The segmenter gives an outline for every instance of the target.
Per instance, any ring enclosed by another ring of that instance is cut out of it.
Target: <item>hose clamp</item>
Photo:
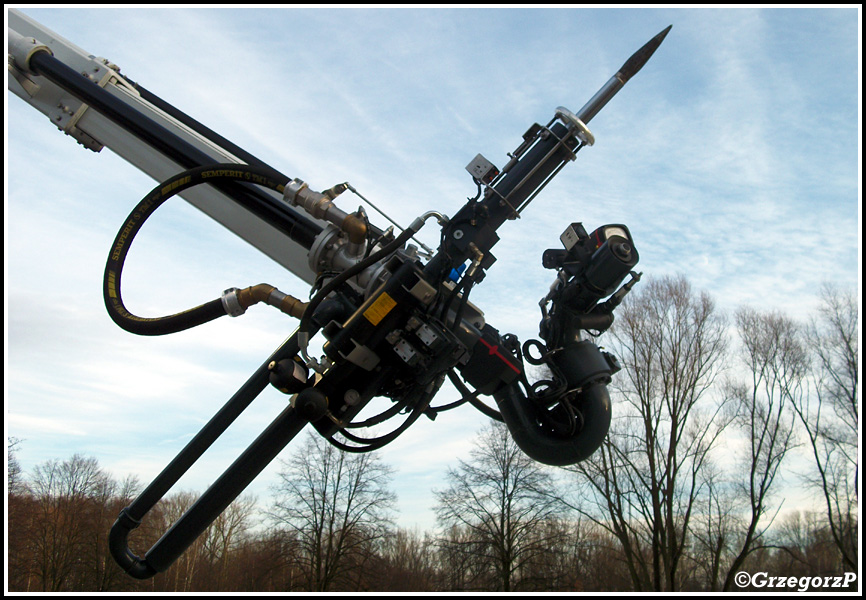
[[[220,299],[224,310],[230,317],[236,317],[245,313],[246,309],[241,304],[239,300],[238,293],[240,290],[237,288],[230,288],[224,291]]]
[[[307,184],[301,180],[296,178],[285,185],[284,192],[284,199],[289,205],[295,206],[300,203],[296,201],[298,193],[307,188]]]

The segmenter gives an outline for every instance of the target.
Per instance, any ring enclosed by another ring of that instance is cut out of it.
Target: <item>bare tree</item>
[[[527,591],[585,591],[594,587],[596,583],[590,571],[595,541],[592,537],[593,527],[586,524],[582,519],[570,520],[563,518],[548,518],[531,534],[543,541],[544,550],[534,555],[525,562],[520,574],[520,588]]]
[[[24,592],[29,591],[33,581],[33,564],[31,547],[32,505],[27,483],[19,463],[17,454],[20,448],[21,439],[13,437],[7,437],[7,569],[9,590]]]
[[[120,482],[106,477],[96,486],[88,499],[86,512],[78,517],[85,532],[75,579],[75,589],[98,592],[130,590],[134,581],[120,569],[112,558],[108,546],[108,533],[121,508],[128,505],[137,494],[140,485],[136,476],[129,476]]]
[[[11,437],[7,437],[7,495],[22,495],[26,490],[23,474],[17,457],[17,453],[21,442],[20,438]]]
[[[295,578],[300,571],[297,558],[298,554],[297,543],[292,532],[276,529],[269,529],[263,532],[251,533],[245,537],[232,553],[232,560],[237,575],[235,588],[239,591],[274,592],[283,592],[296,589]]]
[[[63,591],[74,588],[76,578],[80,573],[80,565],[87,540],[92,502],[103,497],[106,487],[111,485],[109,478],[100,468],[95,458],[87,458],[77,454],[65,461],[52,460],[35,467],[31,487],[36,509],[32,525],[31,550],[36,560],[37,575],[42,591]]]
[[[160,500],[144,522],[147,527],[140,528],[130,540],[130,549],[139,556],[144,556],[153,543],[192,507],[199,497],[198,492],[188,491],[178,491]],[[189,592],[195,589],[194,582],[204,542],[207,536],[207,530],[192,543],[165,572],[154,577],[152,584],[160,586],[162,591],[171,592]]]
[[[811,481],[822,495],[830,532],[847,571],[855,571],[858,565],[857,514],[858,509],[859,401],[858,375],[859,359],[858,343],[859,319],[857,301],[853,291],[844,292],[826,285],[822,289],[818,318],[811,323],[808,334],[813,349],[816,383],[813,395],[803,395],[792,405],[807,436],[817,472]]]
[[[451,549],[473,556],[474,561],[487,565],[494,575],[493,584],[498,591],[514,591],[520,582],[518,575],[525,564],[546,549],[553,542],[550,538],[537,535],[543,531],[545,522],[560,513],[563,507],[554,493],[554,482],[548,471],[530,459],[520,450],[503,424],[492,421],[477,439],[468,462],[460,461],[458,469],[450,469],[447,475],[448,488],[437,492],[437,517],[446,530],[455,528],[465,530],[466,539]]]
[[[725,567],[737,538],[739,521],[736,498],[737,494],[726,475],[716,464],[712,464],[704,473],[705,487],[699,498],[699,505],[691,527],[691,535],[695,549],[690,557],[703,583],[703,587],[715,592],[720,590],[726,576]]]
[[[709,401],[709,392],[724,366],[726,345],[725,320],[707,294],[694,292],[685,277],[654,279],[626,300],[612,329],[614,351],[624,367],[615,380],[616,399],[613,424],[605,444],[594,456],[572,468],[580,477],[582,498],[572,504],[576,510],[613,534],[619,542],[635,590],[678,591],[684,576],[680,571],[689,543],[688,534],[700,495],[705,487],[711,454],[727,422],[723,415],[723,401]]]
[[[442,532],[437,541],[437,552],[439,568],[439,589],[449,591],[462,591],[483,589],[486,584],[488,569],[486,564],[480,564],[476,557],[484,555],[483,544],[477,541],[476,537],[469,527],[454,524],[449,526]]]
[[[430,533],[423,533],[417,530],[398,529],[385,539],[382,545],[380,560],[377,569],[378,573],[377,590],[382,591],[414,592],[435,590],[436,561],[435,542]]]
[[[274,490],[274,504],[269,514],[274,522],[295,532],[300,546],[307,591],[328,591],[355,566],[363,562],[358,556],[370,548],[370,543],[385,536],[392,523],[391,516],[396,498],[389,486],[393,471],[372,453],[353,454],[341,452],[317,434],[311,432],[303,445],[288,462],[284,460],[279,482]]]
[[[244,535],[250,527],[252,517],[256,510],[256,499],[248,494],[232,502],[210,525],[207,533],[204,537],[204,554],[216,574],[212,583],[214,589],[225,591],[232,584],[227,579],[229,572],[229,563],[232,551],[243,541]]]
[[[792,511],[776,527],[774,536],[779,549],[777,560],[779,564],[777,571],[781,574],[800,576],[835,575],[840,574],[838,558],[833,540],[829,533],[829,528],[821,513],[810,511],[804,512]]]
[[[731,590],[736,575],[749,555],[763,546],[763,538],[775,518],[775,513],[766,519],[771,510],[771,494],[781,466],[788,452],[794,446],[792,404],[806,392],[805,388],[808,360],[798,326],[790,319],[775,312],[761,313],[753,309],[743,308],[736,313],[736,324],[742,347],[741,355],[749,378],[749,382],[728,384],[729,396],[735,403],[735,424],[744,437],[744,454],[740,472],[744,474],[739,484],[739,497],[745,499],[745,523],[723,584],[723,591]]]
[[[582,568],[577,571],[584,575],[579,583],[579,589],[586,591],[623,592],[633,590],[632,578],[619,547],[619,542],[613,534],[607,529],[589,521],[581,524],[582,536],[586,550]]]

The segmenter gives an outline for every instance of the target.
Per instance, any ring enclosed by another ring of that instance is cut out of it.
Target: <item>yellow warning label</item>
[[[381,321],[396,305],[396,302],[385,291],[364,311],[363,316],[374,325],[378,325]]]

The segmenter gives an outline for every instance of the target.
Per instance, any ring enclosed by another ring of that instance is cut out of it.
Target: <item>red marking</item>
[[[488,348],[489,352],[489,355],[496,356],[502,360],[511,369],[520,375],[520,370],[516,367],[501,354],[498,350],[498,345],[492,345],[488,343],[482,338],[478,340],[485,345],[484,346]]]

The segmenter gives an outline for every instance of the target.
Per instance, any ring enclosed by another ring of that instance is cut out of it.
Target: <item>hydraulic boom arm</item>
[[[479,193],[452,216],[427,210],[401,232],[375,227],[362,208],[352,214],[339,208],[338,195],[355,189],[347,182],[320,192],[279,172],[127,78],[109,61],[93,57],[16,10],[9,11],[9,88],[91,151],[109,148],[160,182],[133,209],[108,252],[102,289],[107,312],[120,327],[139,335],[165,335],[227,315],[238,316],[254,303],[264,302],[299,320],[297,330],[260,367],[131,505],[123,509],[109,535],[110,551],[120,566],[133,577],[146,578],[166,570],[307,424],[344,452],[367,452],[389,444],[423,414],[431,416],[466,402],[505,424],[522,450],[537,461],[563,466],[584,460],[600,447],[611,422],[611,400],[606,387],[620,367],[614,356],[599,349],[585,334],[596,335],[612,326],[614,310],[641,276],[634,271],[639,259],[632,235],[624,224],[603,225],[588,233],[581,223],[569,223],[560,237],[563,248],[546,250],[541,262],[556,275],[541,303],[540,339],[520,343],[514,334],[501,334],[467,298],[496,261],[492,253],[501,224],[518,216],[564,166],[595,139],[587,124],[647,61],[671,29],[667,27],[636,52],[576,114],[560,106],[546,125],[532,124],[501,170],[479,153],[466,167]],[[307,303],[265,284],[229,289],[209,303],[165,317],[140,317],[127,310],[120,290],[126,253],[144,222],[167,200],[178,194],[313,286]],[[129,550],[128,535],[167,492],[268,385],[287,395],[287,407],[142,558]],[[410,243],[415,233],[434,222],[441,229],[439,248],[422,250]],[[462,396],[451,404],[432,406],[432,401],[447,377]],[[357,421],[360,412],[375,398],[387,399],[391,406],[376,416]],[[389,432],[366,437],[362,432],[402,413],[404,421]],[[548,378],[530,382],[524,365],[543,365]],[[323,356],[312,357],[311,340],[319,335]],[[495,399],[495,409],[479,400],[484,394]]]

